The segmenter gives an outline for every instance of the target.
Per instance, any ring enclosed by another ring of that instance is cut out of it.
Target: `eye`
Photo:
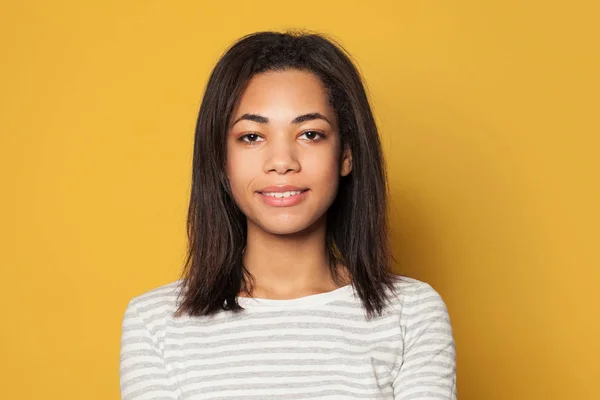
[[[312,141],[319,141],[325,138],[325,135],[319,132],[315,131],[306,131],[300,136],[304,136],[306,135],[309,140]]]
[[[254,133],[250,133],[243,135],[238,138],[239,141],[245,142],[250,144],[254,144],[260,142],[257,140],[261,137],[258,134]]]

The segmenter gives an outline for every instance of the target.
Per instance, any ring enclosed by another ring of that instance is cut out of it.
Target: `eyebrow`
[[[328,118],[317,112],[309,113],[298,116],[291,121],[291,124],[299,124],[303,122],[312,120],[321,119],[327,122],[332,125]],[[265,124],[269,123],[269,118],[256,114],[245,114],[234,121],[232,127],[238,122],[242,120],[247,120],[259,123]]]

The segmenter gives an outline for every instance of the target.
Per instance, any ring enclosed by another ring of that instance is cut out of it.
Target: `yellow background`
[[[336,36],[353,55],[365,77],[384,142],[392,191],[392,226],[396,271],[430,282],[445,298],[453,321],[457,348],[459,399],[600,399],[599,220],[599,159],[598,10],[581,2],[503,1],[245,1],[10,1],[0,2],[0,172],[1,176],[0,223],[1,399],[119,399],[119,345],[122,314],[129,298],[175,279],[182,265],[185,247],[184,223],[189,190],[194,122],[208,72],[226,47],[243,34],[266,29],[307,28]]]

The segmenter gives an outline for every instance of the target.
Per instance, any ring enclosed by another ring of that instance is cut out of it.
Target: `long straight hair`
[[[254,279],[241,260],[246,244],[247,219],[234,201],[225,170],[227,128],[234,106],[246,84],[255,75],[263,72],[295,69],[310,72],[319,78],[328,93],[329,101],[338,117],[342,148],[350,148],[352,156],[352,172],[340,180],[337,195],[326,215],[326,243],[329,259],[329,268],[335,282],[340,282],[336,265],[341,262],[351,275],[353,288],[360,297],[369,319],[374,313],[381,314],[388,299],[388,290],[393,292],[396,276],[391,269],[392,255],[388,239],[387,200],[389,196],[384,160],[378,131],[360,74],[346,50],[338,43],[322,34],[294,31],[282,32],[258,32],[242,37],[223,54],[210,75],[199,110],[195,132],[191,194],[187,220],[188,250],[181,278],[180,305],[175,315],[208,316],[223,310],[238,312],[244,310],[235,298],[242,288],[249,293]]]

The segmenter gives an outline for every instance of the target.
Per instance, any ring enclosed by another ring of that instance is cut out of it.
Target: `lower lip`
[[[308,189],[298,194],[292,196],[279,198],[271,196],[264,195],[259,192],[257,192],[264,203],[270,206],[279,207],[288,207],[296,205],[303,201],[308,195]]]

